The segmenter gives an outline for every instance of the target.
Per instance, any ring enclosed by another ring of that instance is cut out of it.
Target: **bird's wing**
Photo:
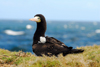
[[[50,37],[46,36],[46,42],[49,43],[55,43],[61,45],[65,45],[65,44],[58,40],[53,37]]]
[[[73,48],[71,47],[66,46],[63,42],[62,42],[53,37],[50,37],[46,36],[46,42],[48,43],[57,44],[61,46],[62,47],[68,48],[71,49]]]

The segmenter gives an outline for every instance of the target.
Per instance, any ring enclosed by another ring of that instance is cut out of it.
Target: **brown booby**
[[[37,28],[33,37],[33,41],[32,48],[34,53],[38,56],[42,56],[42,54],[49,56],[55,55],[56,56],[61,53],[63,54],[63,56],[67,55],[68,54],[77,53],[81,53],[85,50],[81,49],[72,49],[72,47],[69,47],[65,45],[65,44],[58,40],[53,37],[51,37],[45,36],[46,28],[46,22],[45,17],[41,14],[36,14],[34,17],[34,18],[29,19],[29,20],[37,22]]]

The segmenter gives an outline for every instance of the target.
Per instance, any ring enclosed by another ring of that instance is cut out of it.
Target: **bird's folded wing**
[[[63,47],[71,49],[74,47],[69,47],[67,46],[62,42],[53,37],[50,37],[46,36],[46,42],[48,43],[57,44]]]
[[[64,44],[65,46],[65,44],[58,40],[53,37],[50,37],[46,36],[46,42],[59,44],[60,45]]]

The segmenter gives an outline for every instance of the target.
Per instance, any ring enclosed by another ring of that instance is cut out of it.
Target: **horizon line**
[[[48,21],[61,21],[74,22],[100,22],[100,21],[96,21],[88,20],[45,20]],[[6,20],[11,21],[30,21],[27,19],[0,19],[1,22],[1,20],[4,21],[8,21]]]

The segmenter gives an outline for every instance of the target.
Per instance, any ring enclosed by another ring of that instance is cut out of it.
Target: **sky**
[[[57,20],[72,21],[100,21],[100,0],[0,0],[0,19],[4,19],[17,20],[27,20],[34,17],[34,15],[39,14],[43,14],[46,18],[48,20]]]

